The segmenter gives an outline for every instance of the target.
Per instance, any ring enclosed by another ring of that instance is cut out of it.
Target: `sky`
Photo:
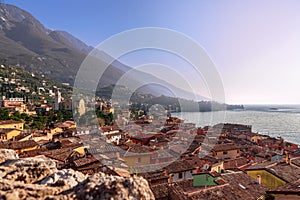
[[[5,3],[15,5],[29,12],[39,20],[48,28],[55,30],[65,30],[92,46],[96,46],[101,42],[113,35],[132,28],[153,27],[169,28],[183,33],[197,41],[206,51],[215,64],[222,78],[226,97],[226,103],[239,104],[300,104],[300,1],[296,0],[217,0],[202,1],[198,0],[183,1],[175,0],[85,0],[6,0]],[[143,56],[139,58],[130,56],[123,60],[126,64],[135,65],[152,60]],[[181,69],[184,77],[189,78],[193,75],[189,70],[185,70],[184,64],[180,63],[174,68]]]

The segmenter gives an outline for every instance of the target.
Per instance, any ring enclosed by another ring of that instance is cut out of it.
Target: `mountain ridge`
[[[0,61],[4,64],[9,64],[14,65],[32,72],[39,73],[57,81],[73,84],[78,70],[82,62],[93,48],[72,35],[64,31],[52,31],[48,29],[31,14],[24,10],[12,5],[0,3]],[[114,80],[121,76],[124,72],[116,67],[111,66],[110,71],[106,76],[105,80],[109,85]]]

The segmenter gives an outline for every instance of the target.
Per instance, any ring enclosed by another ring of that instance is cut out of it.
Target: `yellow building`
[[[28,151],[37,149],[40,146],[35,141],[31,140],[26,140],[28,141],[12,141],[0,143],[0,148],[7,149],[12,149],[18,154],[25,152],[23,151]]]
[[[62,133],[63,131],[63,129],[59,127],[55,127],[55,128],[45,130],[46,133],[49,133],[53,135],[57,133]]]
[[[21,131],[22,130],[8,128],[2,129],[4,128],[0,128],[0,141],[6,141],[11,139],[15,137],[20,135]]]
[[[255,179],[259,182],[260,181],[261,183],[269,188],[274,189],[272,188],[277,188],[277,187],[285,185],[287,182],[281,178],[272,173],[266,169],[250,169],[246,170],[247,174],[254,179]]]
[[[0,128],[5,129],[16,129],[23,130],[24,128],[24,123],[22,122],[11,120],[1,120],[0,123]]]
[[[262,184],[272,189],[282,186],[288,183],[300,180],[300,168],[297,166],[292,165],[288,159],[286,162],[267,162],[253,165],[246,169],[246,173],[250,176],[255,179]]]
[[[87,147],[83,146],[80,146],[76,148],[72,150],[76,152],[77,152],[81,155],[84,155],[85,153],[85,148]]]
[[[131,153],[130,152],[128,153],[121,158],[124,159],[126,165],[130,167],[131,166],[138,166],[149,165],[150,163],[151,157],[151,153],[141,153],[139,154]]]
[[[78,107],[78,112],[81,117],[83,114],[85,114],[86,110],[85,109],[85,102],[82,98],[79,102]]]
[[[234,159],[240,156],[240,147],[237,146],[231,143],[227,143],[225,144],[219,144],[215,145],[213,149],[212,150],[212,154],[215,158],[220,159]]]
[[[224,162],[219,162],[221,163],[217,163],[213,165],[212,164],[211,171],[211,172],[215,172],[222,173],[220,172],[224,171]]]

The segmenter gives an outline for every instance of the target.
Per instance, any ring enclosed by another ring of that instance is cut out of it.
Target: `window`
[[[223,151],[223,155],[225,155],[229,153],[227,151]]]
[[[182,179],[183,177],[183,173],[181,171],[178,176],[179,179]]]
[[[141,163],[141,158],[138,158],[138,163]]]

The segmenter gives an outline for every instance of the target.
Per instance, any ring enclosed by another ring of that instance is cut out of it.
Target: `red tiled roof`
[[[21,149],[30,148],[38,146],[38,142],[37,144],[36,142],[32,140],[28,140],[26,141],[14,141],[4,142],[0,142],[0,148],[7,149],[12,149],[17,150]]]
[[[272,163],[269,162],[265,163],[256,165],[252,165],[252,166],[246,169],[246,171],[249,170],[264,170],[278,177],[287,182],[292,182],[297,180],[300,179],[300,168],[286,163],[285,162],[277,163]]]
[[[233,169],[237,169],[242,166],[246,165],[248,162],[247,158],[242,157],[240,158],[233,159],[229,160],[226,160],[224,163],[224,167],[226,170]]]
[[[191,190],[187,191],[188,199],[222,199],[226,200],[239,199],[248,200],[257,199],[267,191],[267,187],[260,185],[254,180],[246,174],[242,172],[236,172],[238,173],[222,174],[220,179],[214,181],[219,184],[218,186],[214,186],[206,188],[204,187],[200,187],[196,188],[196,187],[191,188]]]
[[[187,171],[195,169],[194,168],[190,163],[185,160],[178,160],[171,163],[171,164],[165,167],[166,170],[168,174],[172,173]]]
[[[23,122],[11,120],[1,120],[0,123],[0,125],[13,124],[23,124]]]
[[[38,149],[27,151],[21,154],[20,157],[33,157],[43,154],[41,153],[47,151],[47,149],[45,148],[41,148],[39,149]]]
[[[6,134],[14,130],[15,130],[17,129],[12,129],[0,128],[0,134]]]
[[[100,164],[99,160],[94,157],[89,157],[91,158],[81,158],[73,161],[76,168],[77,167],[81,167],[92,163],[99,162]]]
[[[212,150],[217,152],[221,151],[225,151],[232,150],[240,149],[240,147],[232,143],[227,143],[225,144],[216,144],[213,148]]]
[[[155,199],[169,199],[168,196],[169,196],[169,192],[168,183],[162,183],[164,184],[160,184],[151,186],[150,187],[155,197]]]
[[[270,191],[268,191],[268,193],[277,194],[300,194],[300,178],[299,180],[292,182],[277,188]]]
[[[60,161],[65,162],[70,156],[74,151],[73,152],[73,148],[63,148],[63,149],[47,150],[49,151],[42,152],[40,153],[50,158]]]

